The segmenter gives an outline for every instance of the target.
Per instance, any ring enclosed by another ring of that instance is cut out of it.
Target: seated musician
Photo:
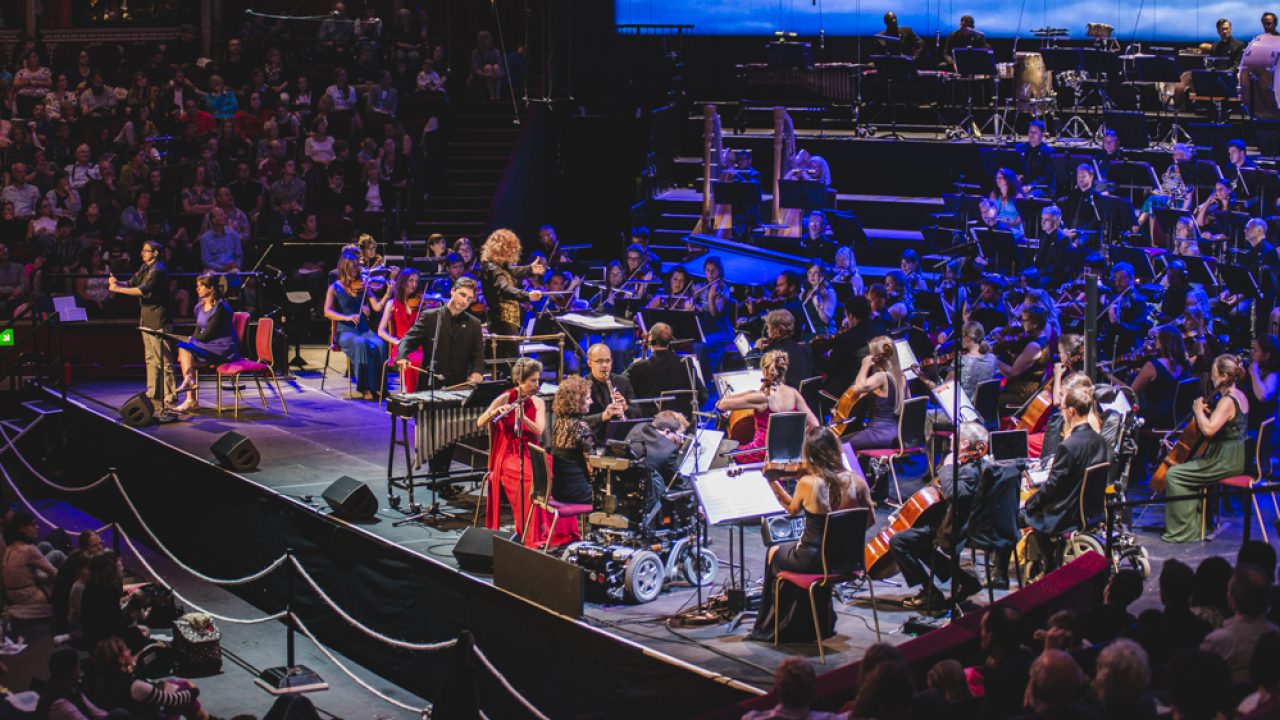
[[[887,305],[885,316],[892,323],[899,326],[905,323],[914,310],[913,301],[914,286],[903,271],[895,269],[887,272],[884,278],[884,285]]]
[[[483,379],[484,355],[481,322],[467,311],[476,300],[477,283],[471,277],[462,277],[456,280],[445,305],[419,312],[416,319],[400,339],[396,350],[397,364],[408,389],[409,376],[416,375],[409,366],[424,367],[423,363],[429,364],[431,349],[424,347],[437,337],[437,324],[439,324],[438,345],[435,349],[435,370],[443,377],[441,382],[445,387],[466,382],[479,382]],[[422,353],[418,360],[414,360],[415,353]],[[415,389],[418,381],[413,380]]]
[[[710,377],[720,370],[725,353],[731,350],[733,303],[730,289],[724,277],[722,262],[718,256],[708,256],[703,262],[705,282],[698,284],[691,293],[706,342],[695,343],[692,350],[702,363],[703,377]]]
[[[648,251],[641,245],[634,243],[626,249],[624,269],[625,276],[623,286],[634,297],[642,300],[649,295],[649,283],[656,279],[650,265]]]
[[[625,287],[626,273],[623,269],[623,265],[620,261],[612,260],[606,266],[604,287],[594,302],[602,312],[613,313],[620,305],[620,301],[632,298],[632,293]]]
[[[765,353],[761,361],[762,382],[761,388],[726,395],[717,402],[717,409],[724,412],[739,410],[750,410],[754,413],[755,433],[751,441],[739,447],[738,450],[752,450],[760,447],[761,452],[736,456],[738,464],[764,461],[769,419],[773,413],[786,412],[806,412],[808,426],[817,427],[820,423],[799,392],[785,383],[788,372],[788,357],[786,353],[776,350]]]
[[[629,379],[625,375],[612,374],[613,362],[612,352],[608,346],[602,343],[595,343],[588,348],[587,357],[589,372],[588,379],[591,384],[591,404],[587,415],[584,419],[594,430],[598,439],[603,439],[604,427],[609,421],[617,419],[632,419],[641,417],[641,413],[632,403],[636,397]]]
[[[512,512],[515,530],[525,541],[526,546],[535,546],[535,533],[525,533],[524,525],[529,509],[529,495],[532,475],[530,454],[527,445],[539,443],[546,426],[546,402],[537,394],[541,383],[542,364],[536,360],[522,356],[511,365],[511,375],[514,386],[496,397],[477,420],[477,428],[489,427],[491,433],[486,513],[486,528],[499,529],[502,499],[504,494]]]
[[[685,438],[684,433],[689,426],[689,420],[675,411],[665,410],[657,413],[650,423],[636,425],[628,433],[626,441],[631,447],[632,456],[653,473],[645,494],[644,516],[648,517],[665,492],[677,478],[682,449]]]
[[[1263,421],[1276,416],[1277,406],[1277,399],[1280,394],[1280,339],[1270,333],[1259,337],[1253,342],[1247,370],[1246,382],[1242,383],[1250,407],[1248,430],[1254,435]]]
[[[1244,175],[1242,171],[1247,170],[1257,170],[1257,164],[1247,155],[1247,146],[1244,140],[1236,138],[1228,141],[1226,146],[1228,162],[1226,166],[1221,169],[1224,178],[1230,181],[1233,188],[1238,191],[1239,198],[1249,198],[1255,194]]]
[[[983,327],[992,329],[1005,327],[1008,323],[1008,307],[1005,303],[1003,293],[1006,283],[1005,278],[999,274],[989,273],[983,275],[979,282],[979,290],[978,295],[966,304],[963,317],[967,321],[971,320],[981,323]]]
[[[1021,312],[1026,309],[1035,306],[1044,309],[1046,317],[1045,331],[1052,337],[1058,336],[1061,332],[1060,312],[1054,299],[1046,290],[1036,287],[1026,287],[1022,302],[1012,308],[1012,314],[1020,316]]]
[[[548,265],[553,268],[565,263],[571,262],[571,258],[561,249],[560,242],[553,226],[549,225],[544,225],[539,228],[538,248],[547,260]]]
[[[1191,160],[1194,151],[1193,146],[1181,143],[1174,145],[1172,161],[1162,176],[1159,190],[1150,194],[1144,201],[1139,214],[1139,228],[1146,226],[1157,208],[1170,208],[1183,210],[1190,209],[1192,190],[1182,178],[1179,163]]]
[[[417,321],[420,311],[422,298],[419,285],[420,273],[416,269],[406,268],[397,275],[393,285],[393,294],[391,300],[384,306],[377,332],[390,349],[397,349],[401,339]],[[415,370],[402,374],[402,391],[411,393],[416,391],[418,374]],[[423,358],[422,349],[418,348],[408,355],[408,363],[416,367],[423,367]]]
[[[1193,288],[1188,294],[1188,305],[1181,318],[1182,331],[1187,347],[1187,353],[1193,372],[1203,378],[1207,378],[1211,370],[1212,360],[1220,354],[1221,344],[1214,332],[1212,317],[1198,304],[1193,304],[1193,297],[1205,294],[1198,288]]]
[[[1023,190],[1016,173],[1007,168],[999,168],[995,176],[994,187],[988,199],[994,203],[994,219],[999,229],[1006,229],[1013,233],[1016,241],[1021,242],[1025,237],[1022,225],[1022,220],[1015,201],[1024,197]]]
[[[462,256],[455,252],[450,252],[445,256],[444,269],[448,276],[435,279],[431,284],[429,292],[433,295],[447,295],[455,282],[462,277],[469,276]]]
[[[181,383],[173,392],[187,392],[187,398],[183,403],[174,408],[175,413],[190,412],[196,408],[197,366],[230,362],[239,357],[238,344],[232,319],[233,311],[230,305],[222,298],[221,287],[218,276],[208,271],[198,276],[195,284],[198,301],[195,308],[196,330],[188,340],[177,344],[177,352],[183,378]]]
[[[853,295],[862,295],[865,290],[865,284],[859,271],[853,248],[849,246],[840,246],[836,251],[831,271],[831,279],[834,284],[849,283]]]
[[[982,460],[989,446],[989,435],[984,426],[976,422],[965,422],[959,426],[960,463],[949,463],[943,469],[936,484],[946,501],[926,509],[910,528],[896,532],[889,540],[890,552],[908,587],[921,587],[918,594],[903,601],[902,606],[909,610],[941,610],[945,605],[944,593],[933,584],[930,569],[932,565],[933,575],[945,580],[950,577],[952,565],[939,550],[942,546],[953,547],[965,538],[970,515],[970,504],[982,471]],[[961,570],[961,575],[951,580],[956,586],[957,602],[975,593],[982,585],[969,571]],[[949,524],[942,521],[948,514],[953,518]],[[1002,564],[1007,567],[1007,556]]]
[[[1044,426],[1044,432],[1030,434],[1028,440],[1030,455],[1039,458],[1042,466],[1047,466],[1056,451],[1058,445],[1067,436],[1065,419],[1060,411],[1065,394],[1078,383],[1084,383],[1092,392],[1093,382],[1089,376],[1083,372],[1084,336],[1070,333],[1061,336],[1057,341],[1058,361],[1054,363],[1050,380],[1051,406],[1047,411],[1050,415]],[[1094,430],[1100,430],[1102,424],[1094,423]]]
[[[1231,234],[1230,212],[1237,206],[1230,179],[1220,178],[1215,182],[1212,195],[1196,208],[1195,219],[1203,239],[1218,242],[1227,240]]]
[[[1067,437],[1056,447],[1047,480],[1027,501],[1023,510],[1023,523],[1031,529],[1032,542],[1047,571],[1056,568],[1058,559],[1052,545],[1053,541],[1069,530],[1080,529],[1080,500],[1087,468],[1108,461],[1106,446],[1101,436],[1088,422],[1094,406],[1092,389],[1081,386],[1068,388],[1064,396],[1060,410],[1064,419]]]
[[[1155,356],[1146,361],[1129,385],[1140,401],[1137,408],[1149,427],[1160,429],[1173,428],[1180,419],[1174,417],[1174,392],[1180,382],[1193,375],[1182,333],[1172,326],[1160,326],[1156,331]],[[1113,373],[1107,372],[1108,377],[1115,382],[1119,382]]]
[[[963,15],[960,19],[958,28],[948,35],[944,49],[944,61],[946,69],[956,69],[956,63],[954,51],[959,48],[989,48],[990,46],[982,32],[976,29],[974,17],[970,15]]]
[[[810,347],[796,339],[796,329],[797,317],[785,309],[771,310],[765,318],[765,335],[754,344],[757,351],[779,351],[788,355],[788,368],[786,384],[798,390],[800,382],[812,376],[813,363]]]
[[[1048,206],[1041,211],[1041,235],[1040,246],[1036,254],[1034,265],[1038,269],[1045,284],[1049,287],[1057,287],[1075,278],[1079,273],[1086,253],[1076,239],[1062,229],[1063,214],[1057,206]]]
[[[1015,151],[1023,157],[1025,171],[1021,178],[1021,183],[1028,196],[1044,198],[1056,197],[1056,174],[1052,160],[1053,148],[1044,139],[1046,128],[1044,121],[1034,120],[1029,123],[1027,133],[1027,141],[1016,146]]]
[[[1172,322],[1179,318],[1186,306],[1186,294],[1192,288],[1187,275],[1187,267],[1185,262],[1178,258],[1172,258],[1167,261],[1163,280],[1164,292],[1161,300],[1158,318],[1159,322],[1166,323]]]
[[[1022,310],[1019,317],[1022,340],[1015,340],[1011,347],[1016,353],[1009,363],[1000,358],[999,367],[1006,380],[999,398],[999,405],[1003,408],[1023,406],[1039,389],[1050,361],[1053,339],[1047,333],[1047,310],[1041,306],[1033,306]]]
[[[478,272],[479,268],[479,258],[470,239],[466,237],[460,237],[454,241],[451,247],[451,252],[457,253],[464,263],[464,273],[469,274],[474,274]]]
[[[1115,163],[1127,161],[1124,150],[1120,146],[1118,134],[1114,129],[1109,128],[1103,133],[1102,146],[1103,153],[1095,159],[1099,172],[1098,184],[1103,188],[1114,187],[1115,183],[1108,175],[1111,166]]]
[[[1172,251],[1174,255],[1183,256],[1200,257],[1202,253],[1200,247],[1201,235],[1194,219],[1186,216],[1177,218],[1172,239]]]
[[[691,410],[700,407],[707,396],[707,390],[699,374],[688,363],[697,359],[691,356],[683,358],[672,351],[673,331],[668,324],[660,322],[654,324],[647,334],[646,343],[651,352],[650,357],[637,360],[624,371],[623,376],[629,380],[635,392],[642,398],[656,398],[675,392],[676,401],[668,405]]]
[[[901,369],[893,339],[887,336],[881,336],[870,340],[868,356],[863,361],[853,387],[860,397],[872,396],[871,406],[866,427],[852,435],[847,444],[853,451],[894,447],[898,437],[898,415],[908,393],[905,378]]]
[[[782,270],[775,280],[773,297],[760,300],[748,299],[745,304],[746,315],[754,316],[761,311],[761,306],[774,306],[789,311],[797,322],[804,318],[804,310],[802,294],[802,281],[800,275],[792,270]],[[797,327],[796,338],[803,337],[803,331]],[[739,323],[743,322],[740,317]]]
[[[807,284],[804,307],[817,334],[833,335],[836,329],[837,294],[829,279],[829,273],[825,263],[820,260],[814,260],[809,266],[806,274]]]
[[[948,262],[943,268],[941,278],[938,284],[937,291],[948,316],[961,312],[968,302],[969,296],[968,284],[963,281],[961,274],[963,267],[963,261],[959,259]],[[946,318],[941,318],[940,322]]]
[[[688,272],[683,266],[675,266],[668,275],[664,294],[655,294],[646,305],[647,308],[656,309],[688,310],[692,308],[691,294],[693,289],[689,277]]]
[[[994,378],[998,368],[998,359],[992,352],[985,338],[985,329],[979,322],[969,321],[963,324],[961,331],[961,370],[960,387],[971,401],[975,398],[977,385]],[[943,381],[951,379],[953,364],[949,362],[941,366],[940,376]],[[939,384],[921,375],[921,380],[931,389]]]
[[[834,243],[834,237],[825,214],[820,210],[814,210],[809,214],[806,225],[806,232],[804,238],[804,245],[813,248],[819,248],[825,245]]]
[[[1080,234],[1098,231],[1103,224],[1105,208],[1100,206],[1099,193],[1095,185],[1096,174],[1092,163],[1080,163],[1075,170],[1076,183],[1067,196],[1058,198],[1057,202],[1069,224],[1067,234],[1078,241],[1083,242]]]
[[[1219,397],[1211,404],[1201,397],[1195,400],[1192,407],[1193,419],[1205,440],[1203,452],[1193,459],[1171,467],[1166,476],[1166,495],[1171,496],[1194,495],[1197,490],[1214,485],[1224,478],[1241,474],[1245,472],[1247,415],[1250,409],[1248,398],[1237,384],[1246,374],[1237,355],[1223,354],[1214,359],[1211,374],[1212,387]],[[1202,503],[1197,501],[1166,503],[1164,541],[1174,543],[1194,542],[1199,540],[1203,521],[1201,514]]]
[[[781,636],[789,630],[804,632],[808,619],[774,606],[774,587],[777,574],[783,571],[810,573],[822,572],[822,545],[826,514],[836,511],[863,508],[870,510],[872,505],[869,489],[860,477],[844,469],[839,441],[828,429],[814,426],[806,431],[802,454],[806,469],[796,484],[794,493],[788,493],[776,479],[770,485],[780,504],[789,515],[804,513],[806,530],[796,542],[771,546],[767,555],[764,584],[759,611],[750,638],[759,641],[772,641],[776,623]],[[862,544],[858,543],[846,552],[863,552]],[[829,613],[819,608],[820,620]],[[828,560],[837,560],[829,551]],[[775,621],[774,612],[780,613]]]
[[[864,296],[869,302],[871,312],[868,322],[872,330],[872,337],[888,333],[891,326],[898,326],[889,315],[889,297],[884,284],[880,283],[874,283],[866,288]]]
[[[1137,293],[1134,284],[1134,270],[1132,265],[1126,262],[1119,262],[1114,265],[1111,273],[1112,281],[1111,294],[1100,329],[1107,339],[1107,348],[1117,354],[1125,354],[1132,348],[1145,331],[1149,309],[1147,301]]]
[[[591,384],[586,378],[575,376],[566,376],[558,388],[551,407],[554,414],[549,451],[554,458],[551,494],[556,501],[569,504],[592,503],[591,475],[585,458],[596,448],[595,438],[591,428],[584,419],[591,406]]]
[[[863,358],[868,354],[870,341],[874,336],[869,321],[871,310],[870,302],[863,295],[853,295],[844,303],[845,317],[843,326],[833,339],[827,359],[827,378],[822,389],[827,395],[838,398],[855,380]]]
[[[335,323],[335,342],[341,347],[351,366],[351,373],[355,379],[356,389],[365,401],[374,399],[373,393],[381,381],[382,365],[386,362],[387,350],[385,343],[370,327],[368,322],[371,312],[365,278],[361,273],[358,256],[345,252],[338,261],[337,270],[338,279],[327,289],[324,310],[325,317]]]

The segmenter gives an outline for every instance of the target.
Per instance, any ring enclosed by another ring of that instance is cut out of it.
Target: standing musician
[[[806,275],[808,285],[804,298],[804,306],[818,334],[834,334],[836,327],[837,295],[828,278],[828,271],[825,263],[820,260],[816,260],[808,267]]]
[[[780,412],[806,412],[808,427],[819,427],[818,420],[798,391],[784,384],[788,370],[788,357],[786,353],[775,350],[766,353],[761,362],[762,382],[760,389],[729,394],[721,398],[716,406],[719,411],[751,410],[754,414],[755,434],[751,441],[739,447],[739,451],[760,448],[761,452],[737,456],[737,463],[752,463],[766,460],[764,449],[767,443],[767,432],[770,415]]]
[[[439,324],[439,345],[436,349],[436,370],[442,377],[442,384],[447,386],[468,382],[480,382],[483,378],[484,361],[481,322],[467,311],[476,300],[476,282],[468,277],[462,277],[454,282],[448,303],[440,307],[421,312],[399,341],[397,351],[397,364],[409,392],[413,391],[409,385],[411,377],[415,389],[417,372],[410,369],[410,364],[423,369],[429,349],[423,347],[436,337],[436,325]]]
[[[630,380],[625,376],[612,373],[613,361],[612,353],[608,346],[601,342],[588,347],[587,358],[591,388],[591,404],[587,415],[584,419],[595,431],[598,439],[603,439],[605,423],[617,419],[633,419],[641,417],[641,413],[632,403],[635,396]]]
[[[1218,396],[1210,401],[1200,397],[1192,404],[1193,419],[1205,440],[1203,453],[1199,456],[1170,468],[1166,476],[1166,493],[1170,496],[1194,495],[1197,490],[1216,484],[1222,479],[1244,473],[1246,458],[1245,443],[1249,402],[1245,394],[1236,384],[1245,374],[1238,356],[1225,354],[1214,359],[1211,374],[1212,387]],[[1175,543],[1199,541],[1203,521],[1200,500],[1166,503],[1164,542]]]
[[[1010,363],[1000,358],[998,365],[1006,380],[998,401],[1001,407],[1020,406],[1027,402],[1039,389],[1049,364],[1053,339],[1047,333],[1047,310],[1039,305],[1022,309],[1020,314],[1021,332],[1012,336],[1011,347],[1018,350]]]
[[[153,239],[143,243],[141,250],[142,265],[127,283],[120,283],[113,275],[108,278],[109,292],[138,298],[140,306],[139,327],[169,332],[172,328],[169,312],[170,290],[166,267],[161,260],[163,245]],[[174,351],[167,338],[143,332],[142,336],[146,371],[147,396],[161,409],[177,403],[173,370]]]
[[[782,621],[795,616],[774,605],[774,589],[777,573],[784,571],[812,573],[823,571],[823,540],[826,515],[836,511],[861,508],[870,510],[873,506],[868,487],[860,477],[844,469],[839,442],[834,434],[825,428],[813,426],[806,430],[802,454],[806,469],[796,484],[795,493],[788,493],[777,480],[771,480],[770,485],[781,506],[790,516],[804,512],[805,528],[800,539],[792,543],[771,546],[767,555],[763,595],[760,608],[750,638],[759,641],[773,641],[774,626],[778,626],[780,636],[788,630],[788,623]],[[847,558],[827,552],[827,560],[838,564]],[[863,552],[862,544],[844,549],[844,553]],[[780,615],[775,621],[774,612]]]
[[[370,291],[366,275],[361,272],[358,257],[350,253],[343,253],[337,264],[337,278],[327,290],[324,308],[324,316],[335,323],[334,340],[342,349],[350,364],[357,390],[364,400],[373,400],[373,389],[381,382],[382,366],[387,360],[387,345],[369,325],[369,318],[374,311],[370,305]]]
[[[946,41],[944,53],[944,62],[952,69],[956,68],[954,52],[957,48],[989,48],[990,46],[982,32],[976,29],[974,17],[970,15],[963,15],[960,20],[958,29],[949,34]]]
[[[954,539],[964,542],[970,515],[970,506],[982,469],[982,460],[989,448],[989,434],[984,426],[976,422],[965,422],[959,426],[960,462],[947,464],[936,483],[946,502],[930,506],[910,528],[896,532],[889,540],[890,552],[908,587],[922,587],[918,594],[903,601],[903,607],[909,610],[922,610],[943,607],[943,593],[931,582],[930,565],[935,575],[945,580],[950,575],[951,563],[937,550]],[[974,593],[982,586],[977,578],[963,569],[960,576],[952,579],[958,602]],[[946,525],[943,520],[949,514],[954,520]]]
[[[683,358],[671,350],[673,331],[668,324],[660,322],[654,324],[646,336],[646,344],[652,351],[650,357],[637,360],[626,369],[622,376],[630,382],[634,390],[641,398],[656,398],[673,391],[683,392],[673,404],[678,407],[699,408],[707,396],[707,390],[698,373],[693,371],[693,388],[690,381],[690,366],[685,363],[695,361],[693,357]]]
[[[524,540],[526,545],[532,546],[535,540],[532,533],[526,534],[524,525],[529,506],[529,492],[532,482],[532,468],[528,444],[537,443],[542,436],[546,425],[546,408],[544,400],[536,395],[541,383],[542,364],[535,359],[520,357],[513,364],[510,372],[514,386],[496,397],[477,421],[477,428],[491,427],[491,439],[486,514],[486,528],[496,529],[500,526],[501,502],[504,494],[512,511],[515,530]]]
[[[1031,528],[1032,541],[1044,563],[1046,571],[1055,569],[1058,559],[1051,547],[1051,541],[1071,529],[1079,529],[1080,505],[1087,468],[1108,461],[1106,446],[1102,438],[1089,422],[1094,403],[1092,387],[1071,387],[1065,393],[1060,410],[1065,422],[1067,437],[1056,447],[1047,480],[1026,502],[1023,512],[1023,523]]]
[[[396,276],[393,286],[393,294],[391,300],[385,306],[376,332],[386,342],[389,348],[397,348],[401,340],[417,320],[420,313],[422,297],[420,285],[420,273],[416,269],[407,268]],[[417,372],[402,373],[402,391],[407,392],[415,392],[417,384]],[[419,368],[423,365],[421,347],[410,353],[411,363]]]
[[[894,54],[908,56],[915,58],[919,57],[924,48],[924,41],[909,27],[899,25],[896,14],[890,11],[885,13],[883,17],[885,27],[881,33],[883,37],[898,38],[900,42],[896,48],[881,40],[880,42],[889,54]]]
[[[523,318],[521,303],[536,302],[542,298],[542,292],[537,290],[527,292],[519,287],[518,281],[532,275],[543,276],[547,267],[540,257],[529,266],[515,266],[521,255],[520,240],[512,230],[498,229],[491,234],[482,247],[480,257],[482,263],[480,277],[483,293],[489,306],[488,323],[490,333],[495,335],[516,336],[521,334],[521,322]],[[519,355],[519,343],[515,341],[499,341],[497,345],[497,354],[500,359],[507,360]]]
[[[788,356],[788,376],[786,384],[798,390],[800,382],[812,376],[812,355],[810,347],[796,339],[796,323],[798,318],[786,309],[771,310],[765,318],[765,335],[756,342],[755,349],[761,351],[780,351]]]

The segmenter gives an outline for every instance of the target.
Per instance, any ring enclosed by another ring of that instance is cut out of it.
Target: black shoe
[[[941,592],[935,589],[925,589],[915,596],[906,599],[902,601],[902,605],[906,610],[921,611],[934,610],[942,608],[947,604]]]
[[[966,572],[962,572],[952,582],[953,590],[958,603],[970,597],[978,592],[982,589],[982,584],[972,575]]]
[[[1011,587],[1009,578],[1006,572],[999,574],[993,574],[986,586],[994,590],[1000,590],[1007,591]]]

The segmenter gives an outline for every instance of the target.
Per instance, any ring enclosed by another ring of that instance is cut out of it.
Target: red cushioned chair
[[[261,318],[258,323],[255,339],[258,361],[253,361],[246,358],[217,366],[218,378],[231,377],[234,386],[235,402],[234,417],[238,418],[238,412],[242,396],[239,384],[239,377],[243,374],[249,374],[254,378],[265,411],[267,403],[261,380],[266,377],[274,386],[281,401],[284,413],[288,414],[286,402],[273,369],[274,361],[272,349],[274,322],[271,318]],[[218,390],[217,409],[219,413],[223,412],[222,393],[222,385],[219,381]]]
[[[925,431],[928,397],[922,396],[904,401],[899,416],[897,447],[891,448],[858,450],[856,455],[887,463],[890,469],[898,505],[902,504],[903,500],[896,471],[895,461],[915,455],[924,455],[929,466],[929,476],[933,476],[933,459],[926,449]]]
[[[550,456],[545,449],[537,445],[530,444],[532,474],[531,483],[531,503],[524,527],[529,529],[534,510],[539,507],[552,514],[552,519],[547,531],[543,549],[546,552],[558,521],[560,517],[574,517],[578,519],[580,536],[585,535],[583,519],[593,511],[593,505],[589,503],[582,504],[562,503],[554,499],[551,494],[552,472]]]
[[[1258,429],[1255,457],[1256,476],[1250,475],[1237,475],[1220,480],[1218,484],[1230,487],[1245,489],[1252,487],[1272,474],[1272,457],[1274,446],[1272,435],[1274,422],[1274,418],[1267,418]],[[1264,542],[1269,542],[1265,524],[1256,493],[1249,497],[1261,531]],[[1201,541],[1206,538],[1206,515],[1209,487],[1207,486],[1198,490],[1202,497],[1201,504],[1202,521],[1201,526]],[[1280,515],[1280,505],[1273,492],[1271,495],[1277,514]]]
[[[881,638],[873,582],[865,572],[864,557],[865,536],[871,513],[870,509],[858,508],[829,513],[824,520],[821,553],[822,573],[813,574],[784,571],[777,575],[774,588],[774,644],[778,646],[780,608],[778,604],[782,583],[789,583],[807,592],[821,661],[825,665],[825,655],[814,591],[818,587],[832,587],[838,584],[865,578],[870,595],[877,640]]]
[[[232,313],[232,324],[233,332],[237,342],[237,348],[243,353],[247,345],[247,333],[251,313],[241,311]],[[217,364],[197,364],[197,374],[202,370],[213,370],[216,374]],[[199,401],[199,387],[198,383],[194,391],[194,396],[197,402]],[[221,377],[217,378],[220,386]]]

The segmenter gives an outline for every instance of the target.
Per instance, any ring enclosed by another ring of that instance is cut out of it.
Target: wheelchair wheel
[[[1089,533],[1076,531],[1072,533],[1063,547],[1063,553],[1062,564],[1066,564],[1089,552],[1095,552],[1106,558],[1106,549],[1104,544],[1097,538]]]
[[[700,553],[696,553],[694,548],[688,548],[684,554],[680,565],[681,573],[686,581],[693,585],[710,586],[718,574],[718,558],[708,549],[702,548]]]
[[[624,592],[627,599],[633,603],[644,604],[656,599],[662,591],[665,573],[662,561],[657,554],[647,550],[636,552],[626,567],[624,577]]]

